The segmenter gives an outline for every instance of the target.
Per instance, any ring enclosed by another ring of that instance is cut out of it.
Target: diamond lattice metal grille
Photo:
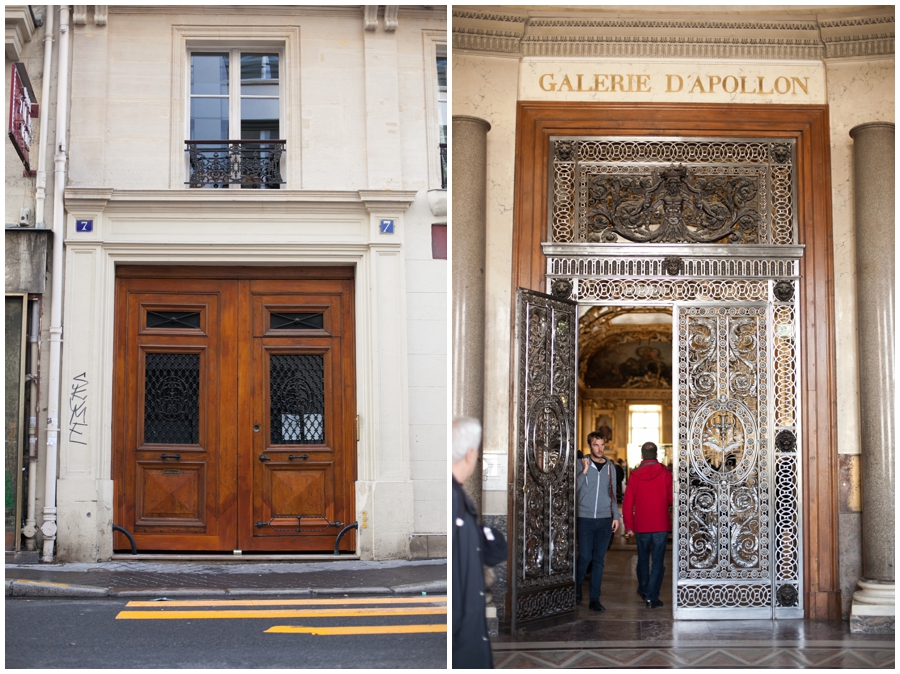
[[[270,424],[272,445],[321,444],[325,442],[324,417],[325,413],[324,356],[320,354],[271,354],[270,359]]]

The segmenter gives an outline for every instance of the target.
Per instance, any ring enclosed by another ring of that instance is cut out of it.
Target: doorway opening
[[[616,465],[618,505],[621,514],[623,496],[631,472],[641,465],[641,444],[650,441],[658,445],[658,461],[670,468],[673,462],[672,446],[673,410],[672,388],[673,376],[673,332],[671,307],[591,305],[579,305],[578,356],[578,446],[583,455],[588,454],[587,433],[598,432],[606,438],[605,456]],[[600,601],[611,616],[648,619],[643,602],[636,594],[637,547],[635,537],[626,537],[624,526],[613,535],[605,561]],[[652,614],[652,618],[671,617],[671,591],[672,549],[670,536],[666,554],[666,574],[661,595],[665,608]],[[585,603],[578,610],[578,619],[596,619]]]

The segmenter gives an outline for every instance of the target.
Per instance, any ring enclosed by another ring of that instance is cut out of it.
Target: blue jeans
[[[638,581],[638,592],[645,595],[646,599],[653,602],[658,601],[665,569],[665,554],[668,532],[654,532],[652,533],[635,533],[638,556],[636,572]]]
[[[590,582],[590,601],[599,601],[605,556],[612,534],[612,518],[601,518],[597,519],[577,517],[577,532],[578,552],[576,586],[576,597],[581,598],[581,590],[589,564],[593,563]]]

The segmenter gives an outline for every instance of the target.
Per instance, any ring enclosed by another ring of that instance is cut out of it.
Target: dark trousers
[[[665,569],[665,550],[669,532],[654,532],[652,533],[635,533],[638,556],[636,571],[638,582],[638,592],[645,595],[646,599],[654,602],[658,600]]]
[[[589,596],[591,601],[599,601],[605,556],[612,534],[612,518],[601,518],[597,519],[577,517],[577,532],[578,552],[576,584],[576,596],[581,597],[581,590],[589,564],[593,563],[590,582],[590,592]]]

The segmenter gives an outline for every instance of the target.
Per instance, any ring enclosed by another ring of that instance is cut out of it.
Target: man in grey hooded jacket
[[[604,458],[605,438],[599,433],[593,432],[586,437],[590,450],[590,456],[583,459],[576,481],[577,499],[577,532],[578,554],[576,577],[576,603],[582,600],[582,587],[589,564],[593,563],[590,584],[590,609],[602,612],[606,610],[599,601],[605,556],[611,536],[619,529],[619,514],[616,495],[616,477],[612,462]]]

